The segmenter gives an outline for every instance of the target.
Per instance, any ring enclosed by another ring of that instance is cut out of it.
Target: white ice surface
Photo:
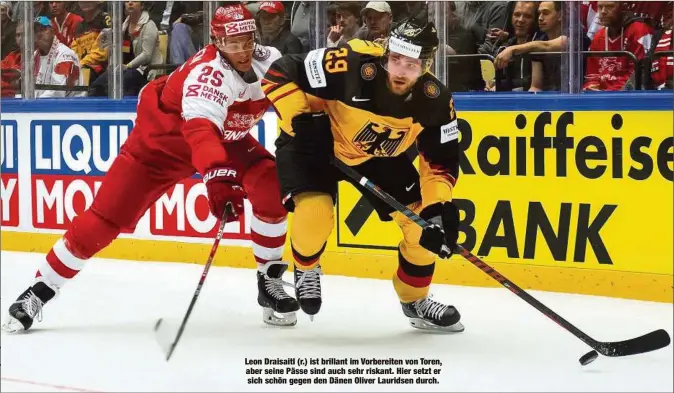
[[[602,358],[583,368],[576,360],[591,349],[507,290],[437,285],[431,287],[436,299],[454,304],[460,310],[466,332],[452,335],[429,334],[412,329],[402,313],[390,281],[323,276],[323,308],[312,323],[305,314],[299,314],[297,327],[279,329],[262,324],[254,270],[213,267],[182,338],[170,362],[165,361],[152,329],[158,317],[179,324],[193,293],[204,266],[173,263],[146,263],[93,259],[76,278],[64,287],[59,297],[45,306],[43,322],[37,322],[28,334],[1,336],[1,391],[42,391],[436,391],[673,391],[673,346],[650,353],[622,358]],[[436,385],[248,385],[245,358],[315,358],[430,358],[442,361],[442,371]],[[594,338],[604,341],[624,340],[662,327],[673,334],[673,304],[655,303],[532,291],[533,295]],[[30,283],[44,255],[2,251],[1,256],[1,303],[3,318],[9,305]]]

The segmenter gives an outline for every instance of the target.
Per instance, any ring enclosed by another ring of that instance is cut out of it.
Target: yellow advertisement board
[[[671,112],[607,111],[554,112],[460,112],[461,148],[463,152],[460,177],[455,190],[455,202],[461,213],[460,243],[489,262],[576,268],[584,268],[672,275],[673,253],[673,128]],[[394,249],[402,236],[395,223],[382,223],[350,184],[341,183],[338,205],[338,245],[361,250]]]

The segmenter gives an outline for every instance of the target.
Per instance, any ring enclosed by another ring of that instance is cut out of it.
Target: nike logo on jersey
[[[408,187],[405,187],[406,191],[408,191],[408,192],[413,188],[416,183],[416,182],[414,183]]]
[[[255,149],[255,146],[252,147],[246,151],[251,152]]]
[[[370,99],[366,98],[359,98],[355,96],[353,96],[352,99],[352,101],[357,102],[363,102],[370,101]]]

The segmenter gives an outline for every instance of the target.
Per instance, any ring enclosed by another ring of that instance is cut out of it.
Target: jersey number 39
[[[348,50],[345,48],[340,48],[338,49],[330,50],[326,52],[325,59],[325,70],[331,73],[338,73],[347,71],[348,65],[346,58],[345,58],[348,54]]]

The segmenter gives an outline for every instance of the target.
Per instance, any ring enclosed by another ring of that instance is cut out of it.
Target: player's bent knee
[[[108,246],[119,234],[121,230],[119,226],[106,219],[92,209],[89,209],[74,219],[70,228],[64,236],[66,246],[73,255],[81,259],[89,259],[101,250]]]
[[[243,185],[247,195],[247,198],[251,203],[254,215],[266,222],[273,223],[282,221],[287,217],[287,212],[281,202],[280,189],[274,161],[270,159],[262,159],[257,162],[247,170],[243,180]]]
[[[293,197],[295,208],[292,220],[291,231],[291,237],[293,248],[302,255],[307,256],[313,255],[317,253],[322,249],[330,234],[334,225],[334,211],[332,198],[329,194],[316,192],[304,192]]]

